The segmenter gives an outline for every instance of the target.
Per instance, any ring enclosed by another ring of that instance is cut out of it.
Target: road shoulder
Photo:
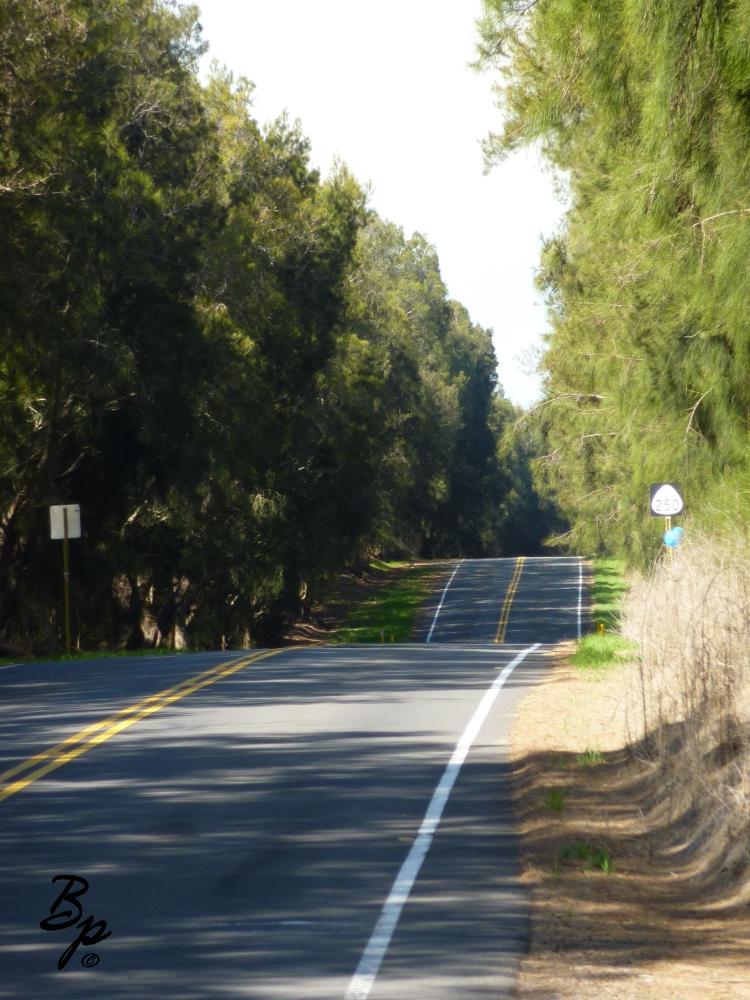
[[[530,942],[514,995],[518,1000],[619,998],[637,1000],[671,997],[687,1000],[750,998],[750,919],[747,894],[731,883],[731,873],[707,870],[706,858],[680,852],[691,818],[666,815],[650,767],[627,752],[624,742],[630,667],[625,664],[604,675],[584,675],[565,661],[573,649],[561,647],[554,666],[521,703],[512,731],[511,754],[514,796],[522,840],[523,880],[533,888]]]
[[[449,564],[443,561],[412,560],[399,563],[374,563],[356,573],[350,570],[338,574],[321,592],[311,605],[307,620],[294,622],[282,635],[281,645],[315,645],[342,642],[392,642],[419,641],[424,608],[430,604],[444,577]]]

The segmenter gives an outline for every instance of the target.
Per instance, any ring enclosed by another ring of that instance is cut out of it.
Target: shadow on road
[[[398,713],[429,689],[433,698],[463,689],[471,710],[498,671],[499,649],[445,650],[409,647],[408,656],[400,648],[287,651],[156,714],[4,802],[0,845],[3,912],[0,918],[0,996],[184,997],[241,996],[258,1000],[338,997],[356,965],[391,883],[410,846],[453,746],[417,717],[407,733],[397,724],[368,728],[370,706],[378,701]],[[413,978],[428,959],[431,977],[477,977],[476,997],[485,996],[479,973],[485,966],[496,989],[499,976],[511,977],[526,929],[527,890],[519,886],[506,766],[480,745],[452,797],[387,961],[389,976]],[[62,973],[55,969],[56,959],[71,939],[69,931],[45,932],[38,927],[56,895],[50,879],[58,873],[83,875],[92,883],[83,910],[107,921],[113,935],[95,949],[103,959],[95,969],[82,969],[78,958]],[[66,732],[112,713],[111,701],[93,695],[72,714],[63,686],[40,692],[32,713],[34,734],[46,746]],[[30,720],[5,712],[0,741],[21,758],[36,748],[23,744]],[[547,667],[540,660],[523,664],[507,683],[508,690],[534,682]],[[2,688],[11,706],[20,693],[6,677]],[[473,941],[470,953],[454,946],[464,937]],[[326,707],[326,728],[315,718],[322,705]]]

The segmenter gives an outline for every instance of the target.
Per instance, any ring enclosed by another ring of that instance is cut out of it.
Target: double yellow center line
[[[0,774],[0,802],[24,789],[33,782],[85,753],[145,718],[175,702],[246,667],[283,651],[275,649],[224,662],[131,705],[109,717],[86,727],[54,746],[40,752]]]
[[[525,559],[522,555],[516,561],[513,575],[506,594],[497,628],[495,640],[496,643],[504,643],[508,625],[512,603],[518,587]]]

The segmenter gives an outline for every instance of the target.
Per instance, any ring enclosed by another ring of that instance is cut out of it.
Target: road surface
[[[578,634],[585,602],[578,560],[469,560],[454,566],[427,613],[423,641],[408,646],[330,647],[26,665],[0,669],[0,997],[195,998],[240,997],[258,1000],[475,1000],[508,996],[526,933],[528,890],[519,883],[515,833],[509,803],[506,744],[516,704],[547,668],[549,643]]]

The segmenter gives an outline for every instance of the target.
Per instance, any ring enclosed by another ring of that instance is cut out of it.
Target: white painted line
[[[579,582],[578,599],[577,622],[577,637],[579,641],[582,636],[582,605],[583,583],[583,557],[579,557]]]
[[[345,996],[345,1000],[367,1000],[403,909],[428,851],[454,784],[466,757],[501,689],[517,665],[539,647],[538,643],[522,651],[499,673],[479,704],[458,743],[431,800],[415,840],[395,880]]]
[[[464,560],[462,559],[457,565],[454,570],[444,589],[430,629],[426,641],[428,644],[430,642],[440,611],[441,611],[446,594],[459,568],[463,564]]]

